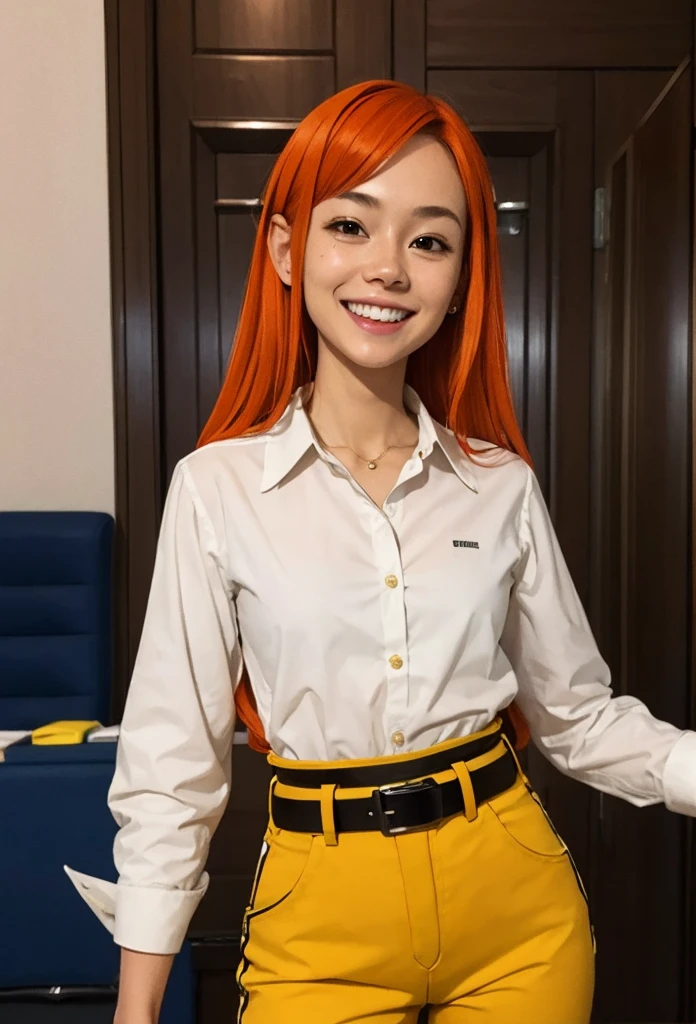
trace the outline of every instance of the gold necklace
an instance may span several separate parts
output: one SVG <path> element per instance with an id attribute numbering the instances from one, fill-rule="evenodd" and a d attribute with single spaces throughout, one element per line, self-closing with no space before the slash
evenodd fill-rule
<path id="1" fill-rule="evenodd" d="M 377 463 L 389 450 L 396 449 L 415 448 L 419 438 L 412 444 L 404 445 L 391 445 L 379 455 L 373 459 L 366 459 L 349 446 L 345 445 L 328 445 L 324 442 L 315 425 L 312 422 L 312 427 L 320 443 L 324 449 L 329 449 L 340 448 L 349 450 L 358 457 L 361 461 L 366 462 L 368 469 L 373 470 L 377 468 Z M 307 410 L 308 418 L 309 414 Z"/>
<path id="2" fill-rule="evenodd" d="M 377 468 L 377 462 L 390 450 L 395 449 L 414 448 L 416 444 L 402 445 L 391 445 L 379 455 L 373 459 L 366 459 L 349 446 L 345 445 L 328 445 L 324 444 L 324 447 L 329 449 L 338 448 L 344 448 L 350 450 L 354 454 L 362 461 L 366 462 L 368 469 L 373 470 Z"/>

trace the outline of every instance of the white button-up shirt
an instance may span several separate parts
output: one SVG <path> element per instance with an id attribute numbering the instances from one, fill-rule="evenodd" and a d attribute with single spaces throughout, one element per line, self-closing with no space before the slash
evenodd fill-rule
<path id="1" fill-rule="evenodd" d="M 608 667 L 600 655 L 555 535 L 536 477 L 521 458 L 497 448 L 478 465 L 464 454 L 452 432 L 433 420 L 411 387 L 404 387 L 405 404 L 419 417 L 419 442 L 381 509 L 318 441 L 304 407 L 310 385 L 298 389 L 281 419 L 265 434 L 208 444 L 176 465 L 164 510 L 146 619 L 125 708 L 108 805 L 120 827 L 114 849 L 118 885 L 65 868 L 119 945 L 146 952 L 176 953 L 209 880 L 204 868 L 210 841 L 229 799 L 235 692 L 244 659 L 267 740 L 276 753 L 291 760 L 365 758 L 413 751 L 481 730 L 516 697 L 535 742 L 560 771 L 639 806 L 663 801 L 673 810 L 696 814 L 696 735 L 658 720 L 633 696 L 612 697 Z M 484 441 L 470 441 L 477 451 L 491 447 Z"/>

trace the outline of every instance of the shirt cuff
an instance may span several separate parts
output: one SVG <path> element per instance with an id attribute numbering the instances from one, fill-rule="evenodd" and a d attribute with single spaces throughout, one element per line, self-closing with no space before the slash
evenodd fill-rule
<path id="1" fill-rule="evenodd" d="M 209 884 L 209 874 L 203 871 L 198 887 L 192 890 L 169 889 L 157 887 L 143 887 L 111 882 L 82 873 L 64 865 L 64 869 L 79 893 L 102 923 L 112 934 L 117 945 L 141 952 L 161 954 L 177 954 L 181 949 L 192 917 Z"/>
<path id="2" fill-rule="evenodd" d="M 670 811 L 696 817 L 696 732 L 688 731 L 683 733 L 677 741 L 669 754 L 663 770 L 663 788 L 665 805 Z"/>

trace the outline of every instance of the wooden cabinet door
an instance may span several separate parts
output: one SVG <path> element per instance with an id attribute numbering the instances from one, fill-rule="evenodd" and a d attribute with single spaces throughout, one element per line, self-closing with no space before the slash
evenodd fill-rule
<path id="1" fill-rule="evenodd" d="M 689 725 L 690 617 L 689 571 L 690 459 L 691 123 L 691 67 L 686 63 L 671 79 L 662 73 L 598 73 L 598 134 L 601 156 L 597 180 L 603 196 L 596 260 L 595 408 L 593 446 L 593 490 L 595 494 L 593 604 L 602 648 L 612 670 L 615 692 L 643 699 L 657 717 L 685 728 Z M 594 823 L 593 901 L 599 945 L 596 1009 L 599 1020 L 673 1021 L 686 1019 L 689 978 L 685 975 L 687 942 L 687 820 L 658 806 L 642 809 L 600 794 Z"/>

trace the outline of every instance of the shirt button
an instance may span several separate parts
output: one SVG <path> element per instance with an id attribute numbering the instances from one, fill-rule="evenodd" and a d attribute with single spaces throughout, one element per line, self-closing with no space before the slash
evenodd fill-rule
<path id="1" fill-rule="evenodd" d="M 385 582 L 388 587 L 393 588 L 398 587 L 398 580 L 396 576 L 392 574 L 390 574 L 385 577 Z"/>
<path id="2" fill-rule="evenodd" d="M 424 457 L 424 452 L 421 450 L 419 450 L 418 455 L 419 458 L 423 459 Z"/>
<path id="3" fill-rule="evenodd" d="M 395 669 L 400 669 L 403 665 L 403 661 L 400 656 L 395 654 L 395 655 L 391 656 L 389 660 L 391 666 Z"/>
<path id="4" fill-rule="evenodd" d="M 405 739 L 404 734 L 400 731 L 398 731 L 393 733 L 391 738 L 393 743 L 398 746 L 404 745 Z"/>

